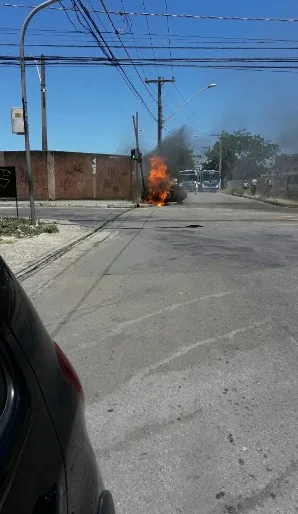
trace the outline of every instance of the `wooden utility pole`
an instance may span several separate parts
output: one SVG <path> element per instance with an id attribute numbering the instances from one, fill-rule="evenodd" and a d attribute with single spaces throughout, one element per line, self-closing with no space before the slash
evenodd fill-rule
<path id="1" fill-rule="evenodd" d="M 158 144 L 158 148 L 161 148 L 162 140 L 162 129 L 163 125 L 162 110 L 162 85 L 165 83 L 174 83 L 175 79 L 174 78 L 170 79 L 165 79 L 161 77 L 158 77 L 158 79 L 147 79 L 144 81 L 148 84 L 152 83 L 157 84 L 158 88 L 157 111 L 158 133 L 157 136 Z"/>
<path id="2" fill-rule="evenodd" d="M 41 68 L 40 73 L 41 98 L 41 106 L 42 128 L 42 150 L 44 151 L 48 151 L 47 130 L 47 122 L 46 99 L 46 85 L 45 66 L 45 62 L 44 55 L 41 55 L 41 59 L 40 64 Z"/>
<path id="3" fill-rule="evenodd" d="M 138 117 L 138 113 L 137 111 L 135 116 L 132 116 L 136 142 L 136 157 L 137 157 L 135 161 L 135 194 L 136 204 L 138 204 L 139 196 L 139 175 L 138 171 L 139 157 L 139 134 Z"/>
<path id="4" fill-rule="evenodd" d="M 143 189 L 141 197 L 143 198 L 145 191 L 145 183 L 143 170 L 143 166 L 142 153 L 140 152 L 139 139 L 139 121 L 138 112 L 136 112 L 135 116 L 132 116 L 135 135 L 136 145 L 136 152 L 137 156 L 135 168 L 136 180 L 136 198 L 138 202 L 139 196 L 139 173 L 138 175 L 139 167 L 141 172 L 142 186 Z"/>
<path id="5" fill-rule="evenodd" d="M 219 170 L 221 182 L 221 187 L 223 190 L 224 186 L 223 175 L 222 171 L 223 153 L 223 146 L 222 141 L 221 134 L 210 134 L 210 136 L 219 138 Z"/>

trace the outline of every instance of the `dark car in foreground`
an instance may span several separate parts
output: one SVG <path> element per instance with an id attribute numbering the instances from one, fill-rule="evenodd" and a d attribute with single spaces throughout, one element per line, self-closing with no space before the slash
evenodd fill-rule
<path id="1" fill-rule="evenodd" d="M 112 496 L 104 487 L 98 471 L 95 457 L 85 426 L 83 390 L 78 376 L 64 353 L 50 338 L 30 301 L 12 273 L 0 256 L 0 510 L 1 514 L 115 514 Z"/>

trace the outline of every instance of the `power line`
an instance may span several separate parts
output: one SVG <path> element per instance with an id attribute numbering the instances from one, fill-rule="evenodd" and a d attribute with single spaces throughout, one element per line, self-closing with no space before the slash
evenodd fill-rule
<path id="1" fill-rule="evenodd" d="M 193 46 L 188 45 L 172 46 L 172 50 L 208 50 L 212 51 L 219 50 L 219 51 L 244 50 L 248 51 L 253 50 L 269 51 L 276 50 L 289 50 L 294 51 L 298 50 L 298 40 L 297 42 L 297 46 L 272 46 L 265 48 L 262 46 L 219 46 L 199 45 Z M 87 40 L 84 42 L 76 44 L 70 44 L 58 42 L 50 43 L 42 43 L 38 41 L 34 43 L 29 43 L 24 46 L 29 47 L 33 47 L 40 46 L 38 47 L 77 48 L 97 48 L 98 44 L 93 44 Z M 135 45 L 125 44 L 126 49 L 134 49 L 139 54 L 139 58 L 145 58 L 140 54 L 139 50 L 147 50 L 151 49 L 151 46 L 145 45 Z M 0 41 L 0 46 L 19 46 L 19 44 L 8 41 Z M 124 46 L 116 44 L 112 39 L 112 45 L 107 39 L 105 43 L 109 43 L 109 47 L 115 49 L 120 49 Z M 161 46 L 155 45 L 154 49 L 164 50 L 168 48 L 167 46 Z M 44 41 L 43 37 L 42 41 Z"/>
<path id="2" fill-rule="evenodd" d="M 155 99 L 149 88 L 147 87 L 146 83 L 143 79 L 138 70 L 134 64 L 132 59 L 131 59 L 130 55 L 122 41 L 118 31 L 117 30 L 110 15 L 109 14 L 105 4 L 104 0 L 99 0 L 102 5 L 106 14 L 107 14 L 109 20 L 115 32 L 115 33 L 119 40 L 123 49 L 131 62 L 136 72 L 142 83 L 153 100 L 155 101 Z"/>
<path id="3" fill-rule="evenodd" d="M 225 65 L 228 70 L 230 64 L 241 67 L 241 66 L 254 67 L 266 64 L 279 64 L 277 65 L 285 64 L 298 65 L 298 57 L 271 57 L 261 58 L 257 57 L 245 58 L 231 58 L 195 58 L 191 59 L 187 58 L 172 59 L 170 62 L 168 59 L 158 59 L 158 64 L 165 66 L 169 66 L 169 62 L 173 63 L 173 66 L 188 67 L 200 67 L 201 65 L 210 64 L 211 67 L 217 67 L 217 65 Z M 112 59 L 109 55 L 105 57 L 85 56 L 52 56 L 46 55 L 44 60 L 49 61 L 71 62 L 69 61 L 80 62 L 97 62 L 116 67 L 124 65 L 129 66 L 152 66 L 153 59 L 140 59 L 124 58 Z M 19 61 L 19 56 L 7 55 L 3 55 L 2 59 Z M 29 62 L 35 59 L 31 57 L 27 56 L 25 60 Z"/>
<path id="4" fill-rule="evenodd" d="M 143 58 L 143 57 L 137 46 L 137 45 L 132 28 L 132 23 L 129 17 L 127 17 L 127 21 L 129 29 L 129 35 L 130 33 L 134 46 L 135 51 L 136 49 L 136 53 L 139 58 Z M 144 79 L 146 78 L 146 76 L 145 71 L 143 67 L 141 67 Z M 123 0 L 120 0 L 120 4 L 124 11 L 124 5 Z M 127 46 L 127 48 L 132 48 L 128 46 Z"/>
<path id="5" fill-rule="evenodd" d="M 148 18 L 146 15 L 146 20 L 147 28 L 150 40 L 150 42 L 154 59 L 155 59 L 155 52 L 153 46 L 151 33 L 150 35 L 150 28 Z M 146 1 L 142 0 L 144 11 L 146 11 L 145 2 Z M 158 68 L 156 63 L 155 62 L 155 66 L 158 76 L 159 74 Z"/>
<path id="6" fill-rule="evenodd" d="M 201 36 L 186 34 L 170 34 L 170 38 L 179 38 L 183 41 L 188 40 L 194 44 L 200 44 L 208 42 L 208 44 L 241 44 L 254 42 L 255 43 L 267 45 L 273 43 L 298 43 L 297 39 L 262 38 L 257 38 L 247 37 L 239 38 L 211 36 Z M 72 37 L 76 35 L 82 36 L 86 35 L 86 30 L 82 31 L 78 29 L 74 30 L 63 30 L 52 29 L 37 28 L 33 29 L 28 29 L 28 33 L 32 36 L 44 36 L 44 34 Z M 132 36 L 140 40 L 145 39 L 149 36 L 164 39 L 168 36 L 165 34 L 151 33 L 150 34 L 142 33 L 136 33 L 134 34 L 128 33 L 121 36 L 123 38 Z M 0 27 L 0 31 L 9 34 L 10 32 L 19 34 L 19 28 L 15 27 Z M 115 32 L 106 30 L 101 33 L 106 34 L 113 35 Z"/>
<path id="7" fill-rule="evenodd" d="M 135 87 L 118 61 L 109 47 L 101 33 L 96 24 L 90 15 L 88 11 L 81 1 L 81 0 L 73 0 L 73 3 L 76 8 L 76 1 L 77 1 L 79 5 L 85 16 L 85 19 L 88 26 L 91 34 L 94 38 L 105 55 L 106 55 L 109 62 L 111 64 L 117 68 L 125 82 L 133 93 L 141 102 L 151 117 L 156 121 L 155 117 L 140 94 Z M 94 31 L 90 26 L 90 22 L 94 29 Z M 98 33 L 99 39 L 97 36 Z"/>
<path id="8" fill-rule="evenodd" d="M 95 9 L 87 11 L 91 13 L 108 14 L 118 16 L 144 16 L 157 17 L 180 18 L 190 19 L 207 20 L 232 21 L 248 21 L 273 22 L 287 22 L 296 23 L 298 22 L 298 18 L 270 17 L 251 17 L 229 16 L 201 15 L 192 14 L 168 13 L 162 13 L 142 12 L 130 11 L 100 10 Z M 5 3 L 0 5 L 0 7 L 19 8 L 23 8 L 34 9 L 37 5 L 15 4 Z M 47 9 L 51 10 L 55 10 L 62 11 L 63 9 L 58 7 L 49 6 Z M 75 9 L 70 7 L 65 9 L 75 11 Z"/>
<path id="9" fill-rule="evenodd" d="M 168 40 L 168 44 L 170 59 L 172 59 L 171 43 L 170 36 L 169 19 L 170 18 L 166 18 L 167 28 Z M 166 13 L 168 13 L 168 9 L 167 0 L 164 0 L 165 2 Z M 171 64 L 171 72 L 173 76 L 173 68 Z"/>

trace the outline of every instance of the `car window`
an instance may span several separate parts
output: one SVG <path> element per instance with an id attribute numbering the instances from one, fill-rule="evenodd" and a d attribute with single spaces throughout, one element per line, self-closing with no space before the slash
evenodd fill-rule
<path id="1" fill-rule="evenodd" d="M 0 419 L 6 404 L 7 394 L 7 386 L 6 379 L 2 365 L 0 364 Z"/>

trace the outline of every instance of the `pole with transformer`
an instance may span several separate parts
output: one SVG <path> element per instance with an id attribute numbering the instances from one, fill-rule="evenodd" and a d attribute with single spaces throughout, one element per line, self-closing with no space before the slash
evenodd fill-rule
<path id="1" fill-rule="evenodd" d="M 33 9 L 26 18 L 22 27 L 20 35 L 20 63 L 21 79 L 22 101 L 24 124 L 24 132 L 27 170 L 29 194 L 31 223 L 35 225 L 36 223 L 36 215 L 34 197 L 32 174 L 32 168 L 30 144 L 29 129 L 27 98 L 26 77 L 26 73 L 24 49 L 24 43 L 26 31 L 29 23 L 34 16 L 41 10 L 56 2 L 58 0 L 47 0 Z"/>
<path id="2" fill-rule="evenodd" d="M 158 132 L 157 136 L 158 142 L 158 147 L 160 150 L 162 143 L 162 129 L 163 125 L 162 110 L 162 85 L 166 83 L 174 83 L 175 81 L 174 77 L 171 78 L 173 79 L 164 79 L 163 77 L 159 77 L 156 79 L 147 79 L 144 81 L 148 84 L 157 84 L 158 88 L 157 110 L 158 120 L 157 118 L 158 126 Z"/>

